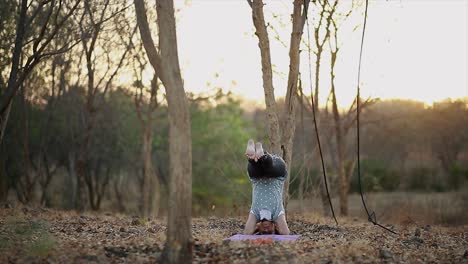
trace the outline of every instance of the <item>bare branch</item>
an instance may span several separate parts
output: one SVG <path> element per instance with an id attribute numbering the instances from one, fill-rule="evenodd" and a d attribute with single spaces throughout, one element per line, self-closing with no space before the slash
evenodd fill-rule
<path id="1" fill-rule="evenodd" d="M 75 42 L 70 45 L 66 45 L 57 50 L 52 51 L 44 53 L 39 57 L 40 60 L 44 58 L 61 54 L 65 53 L 69 51 L 74 48 L 77 44 L 79 44 L 81 40 L 76 40 Z"/>
<path id="2" fill-rule="evenodd" d="M 165 77 L 162 71 L 163 70 L 160 56 L 157 50 L 153 40 L 151 34 L 146 13 L 146 9 L 143 0 L 134 0 L 135 10 L 136 8 L 137 22 L 138 26 L 141 37 L 143 44 L 148 56 L 147 56 L 150 62 L 154 69 L 158 74 L 163 82 L 167 82 L 166 81 Z"/>
<path id="3" fill-rule="evenodd" d="M 35 66 L 39 61 L 38 61 L 41 57 L 42 52 L 46 49 L 49 44 L 54 38 L 60 29 L 63 25 L 74 12 L 78 6 L 81 0 L 77 0 L 75 4 L 62 20 L 58 23 L 56 25 L 51 33 L 38 50 L 31 56 L 28 60 L 29 63 L 26 63 L 25 68 L 29 68 L 32 61 L 29 59 L 33 58 L 31 59 L 38 62 L 34 63 Z"/>
<path id="4" fill-rule="evenodd" d="M 137 28 L 136 26 L 132 31 L 129 42 L 126 46 L 126 48 L 123 54 L 122 55 L 120 60 L 115 70 L 112 74 L 108 80 L 106 84 L 103 92 L 103 96 L 105 96 L 106 93 L 115 76 L 116 76 L 124 61 L 129 50 L 130 50 L 132 41 L 131 40 L 136 32 Z"/>
<path id="5" fill-rule="evenodd" d="M 17 77 L 19 68 L 21 53 L 23 46 L 23 41 L 25 33 L 25 26 L 27 6 L 27 0 L 22 0 L 19 17 L 16 30 L 15 46 L 13 52 L 12 61 L 12 65 L 8 82 L 7 88 L 0 98 L 0 113 L 3 118 L 3 114 L 9 105 L 13 97 L 16 93 L 19 87 L 17 81 Z M 2 130 L 3 132 L 3 127 L 7 120 L 1 120 L 2 126 Z M 1 135 L 0 138 L 1 141 Z"/>
<path id="6" fill-rule="evenodd" d="M 43 38 L 48 25 L 48 23 L 53 13 L 55 2 L 55 0 L 53 0 L 51 3 L 49 10 L 49 11 L 40 31 L 40 33 L 36 41 L 33 45 L 33 52 L 35 53 L 37 52 L 37 48 L 40 42 Z M 59 11 L 58 9 L 57 14 Z"/>
<path id="7" fill-rule="evenodd" d="M 40 12 L 41 11 L 42 11 L 43 6 L 53 0 L 46 0 L 48 1 L 44 1 L 40 3 L 39 3 L 38 7 L 35 9 L 33 13 L 27 21 L 28 26 L 29 25 L 33 23 L 32 22 Z M 34 1 L 31 1 L 27 8 L 28 9 L 29 9 L 31 5 Z"/>

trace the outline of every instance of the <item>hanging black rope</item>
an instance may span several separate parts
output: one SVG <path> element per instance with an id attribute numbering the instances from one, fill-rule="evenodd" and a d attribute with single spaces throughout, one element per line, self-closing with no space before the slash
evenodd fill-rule
<path id="1" fill-rule="evenodd" d="M 360 80 L 361 64 L 364 40 L 366 24 L 367 20 L 368 4 L 368 0 L 366 0 L 365 5 L 364 21 L 363 28 L 361 43 L 359 59 L 358 73 L 357 94 L 356 102 L 357 120 L 356 118 L 357 124 L 357 166 L 358 180 L 359 188 L 361 199 L 369 221 L 378 226 L 394 234 L 398 234 L 396 232 L 378 223 L 377 221 L 375 212 L 369 213 L 363 194 L 362 186 L 361 182 L 360 165 Z"/>
<path id="2" fill-rule="evenodd" d="M 322 150 L 321 146 L 316 118 L 315 107 L 314 96 L 311 97 L 312 104 L 312 108 L 314 125 L 316 134 L 316 138 L 320 156 L 323 174 L 324 183 L 331 211 L 334 219 L 336 223 L 337 226 L 339 224 L 338 223 L 331 200 L 329 192 L 327 179 L 326 172 Z M 308 7 L 308 1 L 304 1 L 305 9 L 305 15 L 307 26 L 308 48 L 309 78 L 309 82 L 311 90 L 312 92 L 312 72 L 311 68 L 310 43 L 310 33 L 308 17 L 307 13 Z"/>

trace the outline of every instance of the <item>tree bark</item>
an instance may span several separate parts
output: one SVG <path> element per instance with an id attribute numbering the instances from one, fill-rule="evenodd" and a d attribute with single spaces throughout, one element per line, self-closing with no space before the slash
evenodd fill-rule
<path id="1" fill-rule="evenodd" d="M 119 171 L 117 175 L 117 179 L 113 180 L 113 188 L 116 199 L 117 204 L 117 208 L 120 213 L 124 213 L 126 210 L 124 202 L 125 199 L 123 195 L 123 191 L 122 191 L 124 183 L 122 183 L 123 181 L 123 176 L 120 170 Z"/>
<path id="2" fill-rule="evenodd" d="M 252 15 L 253 21 L 256 31 L 255 33 L 259 40 L 259 46 L 261 54 L 262 74 L 263 84 L 268 125 L 268 135 L 270 146 L 270 152 L 280 155 L 281 151 L 279 120 L 277 107 L 274 93 L 270 46 L 267 29 L 265 23 L 263 9 L 263 0 L 253 0 L 252 9 Z"/>
<path id="3" fill-rule="evenodd" d="M 170 176 L 167 238 L 160 261 L 164 263 L 192 263 L 193 244 L 191 230 L 192 168 L 192 155 L 190 119 L 187 100 L 182 81 L 178 59 L 176 29 L 175 24 L 173 0 L 157 0 L 157 11 L 159 31 L 159 45 L 162 55 L 158 54 L 151 36 L 143 0 L 134 0 L 137 16 L 137 21 L 144 46 L 151 64 L 159 76 L 165 88 L 168 106 L 169 124 L 169 166 Z"/>
<path id="4" fill-rule="evenodd" d="M 295 114 L 297 94 L 297 86 L 299 71 L 299 64 L 300 60 L 299 53 L 299 48 L 307 10 L 304 7 L 304 12 L 301 12 L 304 1 L 310 0 L 295 0 L 294 3 L 292 29 L 289 54 L 290 60 L 285 107 L 282 123 L 283 131 L 280 133 L 279 122 L 279 116 L 274 95 L 272 79 L 271 56 L 267 29 L 265 23 L 263 11 L 263 0 L 254 0 L 248 1 L 252 8 L 252 15 L 257 37 L 259 40 L 259 46 L 261 53 L 263 84 L 265 95 L 266 110 L 268 117 L 268 136 L 271 144 L 270 149 L 273 153 L 280 154 L 282 148 L 282 155 L 288 169 L 290 169 L 295 128 Z M 289 196 L 289 182 L 290 176 L 285 183 L 283 191 L 283 199 L 285 207 L 287 207 Z"/>
<path id="5" fill-rule="evenodd" d="M 289 172 L 291 168 L 293 144 L 296 125 L 295 120 L 297 100 L 297 96 L 299 69 L 300 61 L 299 50 L 304 26 L 301 12 L 304 0 L 295 0 L 294 2 L 292 29 L 289 54 L 290 62 L 288 77 L 287 91 L 284 113 L 284 122 L 282 138 L 284 160 L 285 160 Z M 289 199 L 289 186 L 290 178 L 289 176 L 284 185 L 283 196 L 285 207 L 286 209 Z"/>
<path id="6" fill-rule="evenodd" d="M 8 197 L 9 185 L 7 174 L 5 167 L 5 161 L 4 159 L 0 159 L 0 203 L 2 202 L 6 202 Z"/>
<path id="7" fill-rule="evenodd" d="M 150 117 L 151 113 L 148 113 L 148 118 L 147 123 L 145 123 L 143 138 L 142 153 L 143 165 L 144 163 L 143 170 L 144 183 L 143 188 L 143 215 L 146 217 L 154 217 L 158 216 L 159 211 L 160 193 L 160 185 L 159 180 L 153 168 L 152 159 L 153 128 L 153 123 Z"/>
<path id="8" fill-rule="evenodd" d="M 142 201 L 141 212 L 144 217 L 157 217 L 159 213 L 160 195 L 160 184 L 158 172 L 153 167 L 152 161 L 153 145 L 153 115 L 158 106 L 157 96 L 159 88 L 158 83 L 158 76 L 154 74 L 151 84 L 151 95 L 145 112 L 143 105 L 145 104 L 143 97 L 143 86 L 140 87 L 140 94 L 135 97 L 135 104 L 137 115 L 143 130 L 142 147 L 143 178 L 142 183 Z M 145 117 L 143 117 L 143 113 L 145 113 Z M 144 66 L 140 69 L 143 70 Z"/>
<path id="9" fill-rule="evenodd" d="M 193 244 L 191 230 L 192 168 L 192 150 L 190 118 L 187 99 L 185 93 L 181 76 L 178 57 L 176 31 L 173 2 L 172 0 L 157 0 L 157 10 L 159 30 L 159 44 L 161 52 L 161 59 L 167 69 L 167 75 L 165 69 L 162 74 L 167 76 L 167 82 L 163 83 L 166 88 L 166 92 L 169 116 L 169 132 L 170 174 L 171 178 L 169 192 L 169 205 L 167 238 L 163 253 L 161 258 L 162 262 L 175 263 L 186 263 L 192 261 L 192 246 Z"/>
<path id="10" fill-rule="evenodd" d="M 326 9 L 327 1 L 317 1 L 316 3 L 320 6 L 321 10 L 320 15 L 319 22 L 318 26 L 314 28 L 314 33 L 315 43 L 317 50 L 315 53 L 316 60 L 315 63 L 315 80 L 314 78 L 315 91 L 313 95 L 311 96 L 311 100 L 314 100 L 314 104 L 316 116 L 316 120 L 319 127 L 321 127 L 321 117 L 319 103 L 319 96 L 320 88 L 319 84 L 320 74 L 321 60 L 323 51 L 323 47 L 330 35 L 330 31 L 329 26 L 331 22 L 332 16 L 336 8 L 338 1 L 335 1 L 329 14 L 327 15 Z M 331 210 L 330 205 L 328 199 L 326 187 L 324 179 L 322 179 L 319 186 L 320 195 L 323 212 L 325 216 L 331 216 Z M 320 31 L 322 27 L 324 19 L 326 23 L 324 27 L 326 29 L 326 33 L 324 38 L 320 41 Z M 319 157 L 319 151 L 316 147 L 316 153 Z"/>
<path id="11" fill-rule="evenodd" d="M 338 164 L 337 172 L 339 180 L 339 189 L 340 209 L 340 213 L 345 216 L 349 215 L 348 214 L 348 194 L 349 186 L 345 169 L 345 150 L 343 134 L 342 122 L 338 108 L 336 95 L 335 88 L 335 77 L 334 70 L 338 49 L 337 46 L 335 51 L 331 50 L 331 83 L 332 103 L 332 107 L 334 122 L 335 136 L 336 144 L 337 148 Z"/>
<path id="12" fill-rule="evenodd" d="M 151 185 L 151 180 L 153 169 L 152 171 L 151 157 L 151 153 L 149 153 L 151 150 L 151 146 L 149 146 L 151 138 L 150 137 L 152 133 L 152 128 L 144 127 L 142 147 L 143 172 L 142 205 L 142 213 L 144 217 L 148 217 L 150 213 L 150 207 Z"/>
<path id="13" fill-rule="evenodd" d="M 302 215 L 304 212 L 304 185 L 305 175 L 308 170 L 306 154 L 306 149 L 305 142 L 303 142 L 302 147 L 303 169 L 299 176 L 298 198 L 299 202 L 299 210 Z M 304 138 L 305 136 L 304 115 L 305 106 L 304 105 L 304 100 L 305 100 L 302 87 L 302 81 L 299 80 L 299 89 L 301 106 L 300 113 L 300 121 L 301 133 Z"/>
<path id="14" fill-rule="evenodd" d="M 70 210 L 71 209 L 76 208 L 77 190 L 77 184 L 76 180 L 79 178 L 76 175 L 76 155 L 72 148 L 72 150 L 68 152 L 67 162 L 67 166 L 66 164 L 68 174 L 65 180 L 65 185 L 70 187 L 69 188 L 69 192 L 63 197 L 64 203 L 65 208 Z"/>

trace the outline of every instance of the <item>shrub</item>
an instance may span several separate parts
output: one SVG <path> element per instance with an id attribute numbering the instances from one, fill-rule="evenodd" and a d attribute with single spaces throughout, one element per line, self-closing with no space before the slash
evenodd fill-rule
<path id="1" fill-rule="evenodd" d="M 362 188 L 367 191 L 394 191 L 399 187 L 401 179 L 400 175 L 394 170 L 390 168 L 384 163 L 382 161 L 369 159 L 361 161 L 361 180 Z M 355 192 L 359 192 L 359 185 L 357 171 L 357 165 L 354 171 L 353 177 L 351 181 L 351 191 Z"/>

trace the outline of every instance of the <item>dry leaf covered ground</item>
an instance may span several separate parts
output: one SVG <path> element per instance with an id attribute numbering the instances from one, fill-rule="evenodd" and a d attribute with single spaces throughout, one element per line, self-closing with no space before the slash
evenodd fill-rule
<path id="1" fill-rule="evenodd" d="M 197 218 L 193 219 L 194 255 L 194 263 L 377 263 L 468 263 L 468 227 L 421 226 L 412 221 L 393 227 L 399 235 L 393 235 L 359 219 L 340 218 L 340 226 L 335 226 L 331 220 L 312 215 L 300 216 L 290 215 L 289 222 L 292 233 L 302 235 L 298 242 L 272 242 L 268 241 L 246 242 L 231 242 L 222 240 L 243 230 L 244 218 Z M 156 262 L 161 252 L 165 238 L 165 220 L 148 220 L 121 215 L 63 212 L 44 209 L 16 208 L 1 208 L 0 213 L 0 263 L 143 263 Z"/>

